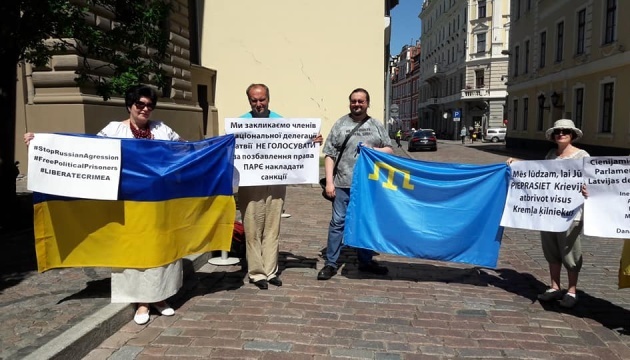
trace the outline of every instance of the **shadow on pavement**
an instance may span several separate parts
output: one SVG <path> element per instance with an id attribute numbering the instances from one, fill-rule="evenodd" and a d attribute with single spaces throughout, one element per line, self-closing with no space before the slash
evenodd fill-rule
<path id="1" fill-rule="evenodd" d="M 105 278 L 103 279 L 89 281 L 86 283 L 86 287 L 82 290 L 76 293 L 66 297 L 58 301 L 57 304 L 60 304 L 72 300 L 77 300 L 93 298 L 110 298 L 111 290 L 111 283 L 110 278 Z"/>
<path id="2" fill-rule="evenodd" d="M 606 328 L 617 331 L 620 335 L 630 335 L 630 311 L 614 304 L 604 299 L 599 298 L 578 290 L 577 294 L 579 300 L 575 307 L 571 309 L 567 309 L 560 306 L 555 302 L 541 302 L 541 306 L 546 310 L 575 316 L 579 318 L 590 319 L 599 323 Z"/>
<path id="3" fill-rule="evenodd" d="M 280 251 L 278 260 L 279 268 L 278 275 L 284 270 L 288 268 L 311 268 L 315 269 L 316 265 L 319 260 L 316 258 L 308 258 L 303 256 L 292 254 L 294 253 L 284 251 Z"/>

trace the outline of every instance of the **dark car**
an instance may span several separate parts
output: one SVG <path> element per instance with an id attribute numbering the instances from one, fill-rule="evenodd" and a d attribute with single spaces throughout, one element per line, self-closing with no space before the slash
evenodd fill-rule
<path id="1" fill-rule="evenodd" d="M 401 135 L 401 140 L 404 141 L 408 141 L 411 137 L 413 135 L 413 131 L 411 130 L 404 130 Z"/>
<path id="2" fill-rule="evenodd" d="M 428 149 L 433 151 L 437 151 L 437 140 L 435 135 L 433 131 L 429 129 L 430 130 L 420 130 L 415 132 L 411 137 L 408 142 L 408 151 L 413 151 L 421 149 Z"/>

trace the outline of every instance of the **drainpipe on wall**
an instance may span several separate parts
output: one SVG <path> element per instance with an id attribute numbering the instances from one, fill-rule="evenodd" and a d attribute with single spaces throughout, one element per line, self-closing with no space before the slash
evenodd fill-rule
<path id="1" fill-rule="evenodd" d="M 23 62 L 25 70 L 25 77 L 27 89 L 27 104 L 32 105 L 34 104 L 34 87 L 32 78 L 33 70 L 33 65 L 27 62 Z"/>

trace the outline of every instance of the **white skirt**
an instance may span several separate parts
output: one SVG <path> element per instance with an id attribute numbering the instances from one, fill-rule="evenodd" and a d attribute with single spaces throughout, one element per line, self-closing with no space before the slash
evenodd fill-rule
<path id="1" fill-rule="evenodd" d="M 176 294 L 181 287 L 183 282 L 182 260 L 178 260 L 165 266 L 155 268 L 143 269 L 125 269 L 113 270 L 111 277 L 111 303 L 155 303 L 166 299 Z"/>

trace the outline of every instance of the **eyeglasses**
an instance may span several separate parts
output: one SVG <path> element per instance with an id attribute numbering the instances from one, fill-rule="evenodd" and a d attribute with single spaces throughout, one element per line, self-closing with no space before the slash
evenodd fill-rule
<path id="1" fill-rule="evenodd" d="M 570 129 L 554 129 L 553 134 L 554 136 L 561 135 L 571 135 L 573 131 Z"/>
<path id="2" fill-rule="evenodd" d="M 363 104 L 367 101 L 363 100 L 350 100 L 350 103 L 353 104 Z"/>
<path id="3" fill-rule="evenodd" d="M 155 106 L 155 104 L 151 103 L 146 103 L 142 101 L 137 101 L 133 104 L 140 110 L 142 110 L 146 107 L 150 110 L 154 110 Z"/>

